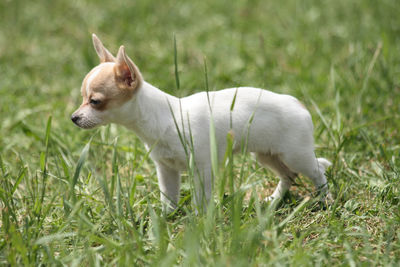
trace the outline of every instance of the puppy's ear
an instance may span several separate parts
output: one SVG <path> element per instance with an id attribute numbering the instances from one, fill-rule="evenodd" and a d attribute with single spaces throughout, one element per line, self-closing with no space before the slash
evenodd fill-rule
<path id="1" fill-rule="evenodd" d="M 92 34 L 92 36 L 93 44 L 97 54 L 98 54 L 101 63 L 108 62 L 115 62 L 115 58 L 103 45 L 99 38 L 94 34 Z"/>
<path id="2" fill-rule="evenodd" d="M 116 59 L 116 63 L 114 69 L 114 71 L 117 83 L 120 88 L 134 90 L 138 88 L 141 84 L 143 80 L 141 73 L 137 67 L 130 58 L 126 55 L 125 51 L 124 46 L 121 46 L 118 52 Z"/>

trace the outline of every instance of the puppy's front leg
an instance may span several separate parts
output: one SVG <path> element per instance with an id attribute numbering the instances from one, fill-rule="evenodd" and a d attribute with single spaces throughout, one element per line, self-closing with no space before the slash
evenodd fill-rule
<path id="1" fill-rule="evenodd" d="M 169 167 L 162 163 L 156 162 L 156 167 L 159 185 L 161 201 L 163 205 L 163 210 L 168 213 L 173 211 L 177 206 L 179 198 L 180 180 L 180 175 L 179 171 L 177 171 Z"/>

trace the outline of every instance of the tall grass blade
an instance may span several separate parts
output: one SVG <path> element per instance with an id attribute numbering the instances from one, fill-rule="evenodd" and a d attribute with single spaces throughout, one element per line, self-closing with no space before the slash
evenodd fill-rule
<path id="1" fill-rule="evenodd" d="M 80 157 L 76 166 L 74 174 L 70 182 L 70 190 L 69 194 L 70 198 L 72 196 L 73 201 L 75 202 L 76 198 L 74 190 L 75 186 L 76 185 L 83 166 L 87 158 L 90 147 L 90 146 L 92 139 L 92 137 L 87 144 L 86 144 L 81 153 Z"/>
<path id="2" fill-rule="evenodd" d="M 238 91 L 239 88 L 237 86 L 232 102 L 230 108 L 230 129 L 232 129 L 233 125 L 233 119 L 232 117 L 234 108 L 236 101 L 236 99 Z"/>
<path id="3" fill-rule="evenodd" d="M 372 71 L 379 56 L 381 52 L 382 48 L 382 41 L 379 41 L 376 49 L 368 67 L 365 77 L 363 81 L 362 87 L 358 96 L 358 101 L 357 112 L 360 113 L 361 113 L 362 105 L 362 99 L 364 94 L 367 89 L 368 84 Z"/>
<path id="4" fill-rule="evenodd" d="M 173 110 L 170 102 L 168 101 L 167 101 L 171 114 L 172 115 L 175 127 L 177 129 L 178 135 L 179 138 L 185 152 L 185 155 L 188 156 L 189 154 L 187 148 L 186 140 L 185 140 L 184 136 L 179 128 L 178 123 Z"/>
<path id="5" fill-rule="evenodd" d="M 11 190 L 10 194 L 13 195 L 16 190 L 18 186 L 21 182 L 24 177 L 25 177 L 27 169 L 25 166 L 20 173 L 18 177 Z"/>
<path id="6" fill-rule="evenodd" d="M 210 124 L 209 135 L 210 141 L 211 165 L 214 178 L 218 178 L 220 176 L 219 173 L 218 147 L 215 128 L 213 117 L 211 113 L 210 115 Z"/>
<path id="7" fill-rule="evenodd" d="M 45 152 L 42 152 L 40 156 L 40 163 L 42 172 L 43 172 L 45 176 L 47 171 L 46 169 L 48 152 L 50 135 L 51 129 L 52 116 L 49 116 L 46 126 L 45 139 Z"/>
<path id="8" fill-rule="evenodd" d="M 207 62 L 205 57 L 203 58 L 204 66 L 204 73 L 205 77 L 204 75 L 205 83 L 205 90 L 207 94 L 207 99 L 210 110 L 211 110 L 211 104 L 209 96 L 209 86 L 208 73 Z"/>
<path id="9" fill-rule="evenodd" d="M 176 35 L 174 34 L 174 65 L 175 75 L 176 87 L 179 91 L 180 87 L 179 73 L 178 68 L 178 61 L 177 48 L 176 39 Z"/>
<path id="10" fill-rule="evenodd" d="M 118 169 L 117 154 L 117 145 L 118 139 L 117 137 L 114 141 L 113 149 L 112 166 L 112 173 L 111 182 L 110 195 L 110 199 L 113 199 L 114 193 L 114 191 L 118 174 Z"/>
<path id="11" fill-rule="evenodd" d="M 234 136 L 233 131 L 229 131 L 226 137 L 227 143 L 224 160 L 225 165 L 224 166 L 224 174 L 221 178 L 219 196 L 221 203 L 223 200 L 225 189 L 227 179 L 230 178 L 231 183 L 230 184 L 231 188 L 231 192 L 229 193 L 233 194 L 233 187 L 232 183 L 234 175 L 233 170 L 234 164 L 233 160 L 233 156 Z"/>
<path id="12" fill-rule="evenodd" d="M 40 156 L 40 161 L 42 173 L 42 184 L 41 189 L 40 200 L 38 199 L 35 200 L 35 210 L 39 219 L 42 209 L 42 205 L 44 201 L 44 199 L 46 188 L 46 183 L 48 175 L 47 164 L 49 152 L 49 146 L 50 134 L 51 130 L 52 116 L 49 116 L 48 120 L 47 120 L 45 136 L 45 150 L 44 154 L 43 151 Z"/>

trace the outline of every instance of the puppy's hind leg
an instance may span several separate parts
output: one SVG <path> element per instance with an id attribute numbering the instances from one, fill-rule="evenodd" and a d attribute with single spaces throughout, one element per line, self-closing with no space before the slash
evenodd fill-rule
<path id="1" fill-rule="evenodd" d="M 280 179 L 278 185 L 271 196 L 265 198 L 265 201 L 271 201 L 281 199 L 284 195 L 289 189 L 297 175 L 296 173 L 292 171 L 283 163 L 278 155 L 266 154 L 260 153 L 256 153 L 256 158 L 263 166 L 267 167 L 273 171 Z"/>
<path id="2" fill-rule="evenodd" d="M 321 197 L 325 197 L 329 200 L 333 199 L 329 193 L 327 181 L 325 174 L 326 168 L 332 164 L 329 161 L 323 158 L 316 158 L 314 152 L 311 150 L 306 152 L 288 154 L 282 157 L 282 159 L 289 168 L 294 171 L 302 174 L 310 178 L 315 186 L 317 190 L 317 192 L 321 194 Z"/>

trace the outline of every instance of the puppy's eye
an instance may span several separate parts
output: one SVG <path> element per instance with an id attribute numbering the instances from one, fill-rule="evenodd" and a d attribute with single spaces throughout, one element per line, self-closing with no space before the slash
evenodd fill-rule
<path id="1" fill-rule="evenodd" d="M 94 99 L 90 99 L 90 104 L 95 105 L 97 105 L 101 103 L 101 101 L 99 100 Z"/>

